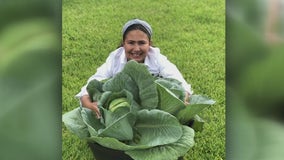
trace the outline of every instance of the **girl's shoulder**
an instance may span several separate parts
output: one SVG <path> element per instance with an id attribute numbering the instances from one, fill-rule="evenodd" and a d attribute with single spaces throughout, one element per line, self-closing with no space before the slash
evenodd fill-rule
<path id="1" fill-rule="evenodd" d="M 110 57 L 114 58 L 118 58 L 123 55 L 124 51 L 124 48 L 122 47 L 120 47 L 110 53 L 109 56 Z"/>
<path id="2" fill-rule="evenodd" d="M 159 61 L 162 60 L 167 59 L 166 56 L 161 53 L 159 48 L 157 47 L 150 47 L 149 54 L 149 56 L 154 58 Z"/>

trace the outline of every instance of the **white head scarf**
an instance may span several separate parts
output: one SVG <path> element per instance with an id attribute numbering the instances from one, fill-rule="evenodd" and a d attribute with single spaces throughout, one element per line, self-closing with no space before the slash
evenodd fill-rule
<path id="1" fill-rule="evenodd" d="M 152 29 L 150 25 L 145 21 L 138 19 L 133 19 L 131 20 L 130 20 L 123 26 L 122 33 L 123 36 L 125 32 L 128 28 L 130 26 L 134 24 L 140 24 L 146 29 L 150 36 L 152 36 Z"/>

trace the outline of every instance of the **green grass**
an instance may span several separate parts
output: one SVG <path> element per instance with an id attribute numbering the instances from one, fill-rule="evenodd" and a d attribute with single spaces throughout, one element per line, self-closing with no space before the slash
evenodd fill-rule
<path id="1" fill-rule="evenodd" d="M 167 56 L 170 61 L 177 65 L 186 80 L 191 84 L 195 94 L 204 94 L 217 101 L 213 106 L 205 110 L 200 114 L 206 121 L 205 127 L 202 133 L 197 132 L 195 138 L 195 146 L 189 150 L 183 159 L 190 160 L 218 160 L 225 159 L 225 2 L 221 0 L 205 0 L 201 1 L 195 0 L 162 1 L 162 0 L 153 1 L 147 0 L 142 1 L 138 0 L 127 0 L 123 1 L 113 0 L 104 1 L 100 0 L 62 0 L 62 19 L 62 93 L 63 99 L 62 114 L 79 106 L 79 101 L 73 97 L 86 82 L 88 78 L 96 72 L 96 68 L 100 66 L 105 60 L 109 53 L 117 47 L 121 39 L 121 29 L 125 22 L 132 18 L 140 18 L 149 22 L 153 29 L 154 33 L 153 37 L 154 45 L 160 48 L 162 53 Z M 85 142 L 73 135 L 62 124 L 62 159 L 80 159 L 84 160 L 93 159 L 92 155 Z"/>

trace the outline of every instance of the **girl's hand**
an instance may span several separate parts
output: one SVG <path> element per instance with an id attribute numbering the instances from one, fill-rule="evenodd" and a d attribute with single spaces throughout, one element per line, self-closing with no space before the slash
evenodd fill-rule
<path id="1" fill-rule="evenodd" d="M 100 119 L 101 117 L 101 115 L 99 109 L 97 105 L 97 102 L 92 102 L 89 96 L 87 95 L 85 95 L 80 98 L 83 108 L 84 107 L 91 109 L 94 113 L 95 112 L 97 118 Z"/>
<path id="2" fill-rule="evenodd" d="M 187 105 L 189 104 L 189 100 L 190 94 L 187 92 L 185 92 L 184 104 Z"/>
<path id="3" fill-rule="evenodd" d="M 101 117 L 101 115 L 99 109 L 97 105 L 97 102 L 92 102 L 90 108 L 93 112 L 95 112 L 96 115 L 99 120 Z"/>

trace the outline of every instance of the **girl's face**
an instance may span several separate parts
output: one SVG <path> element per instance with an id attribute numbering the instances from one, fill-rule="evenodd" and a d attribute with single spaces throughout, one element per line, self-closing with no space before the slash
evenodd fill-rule
<path id="1" fill-rule="evenodd" d="M 150 46 L 151 45 L 148 37 L 147 34 L 142 31 L 138 30 L 131 30 L 133 31 L 129 31 L 125 37 L 125 39 L 123 42 L 123 46 L 125 50 L 125 55 L 126 53 L 127 60 L 134 60 L 140 63 L 143 63 L 148 53 Z"/>

